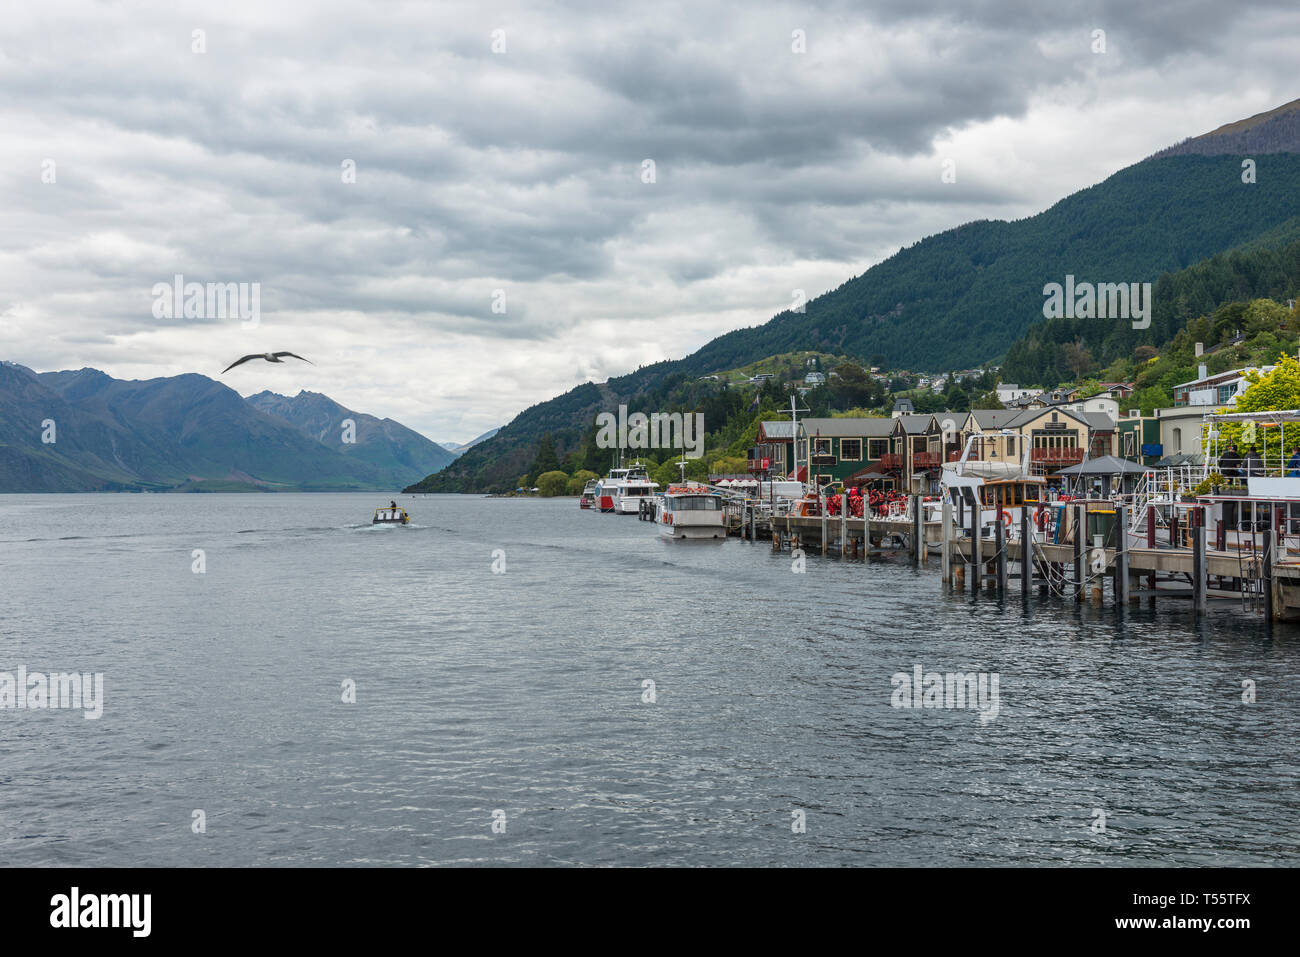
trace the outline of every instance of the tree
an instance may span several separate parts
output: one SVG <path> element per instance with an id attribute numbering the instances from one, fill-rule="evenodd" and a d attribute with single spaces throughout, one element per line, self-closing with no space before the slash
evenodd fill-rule
<path id="1" fill-rule="evenodd" d="M 1270 299 L 1255 299 L 1249 303 L 1243 315 L 1244 328 L 1249 335 L 1263 332 L 1275 332 L 1285 327 L 1290 314 L 1286 307 Z"/>
<path id="2" fill-rule="evenodd" d="M 581 495 L 587 484 L 588 483 L 597 479 L 597 474 L 591 471 L 583 469 L 579 469 L 573 473 L 568 482 L 566 488 L 567 495 Z"/>
<path id="3" fill-rule="evenodd" d="M 746 473 L 748 468 L 748 458 L 723 456 L 714 460 L 709 470 L 711 474 L 729 475 L 742 474 Z"/>
<path id="4" fill-rule="evenodd" d="M 542 473 L 537 479 L 537 485 L 540 495 L 544 497 L 553 497 L 565 494 L 567 484 L 570 476 L 561 471 L 553 470 Z"/>
<path id="5" fill-rule="evenodd" d="M 1168 392 L 1158 386 L 1150 386 L 1134 393 L 1129 400 L 1125 400 L 1125 408 L 1138 407 L 1142 415 L 1147 416 L 1153 415 L 1155 410 L 1159 408 L 1170 408 L 1174 402 Z"/>
<path id="6" fill-rule="evenodd" d="M 1250 384 L 1237 399 L 1235 412 L 1252 412 L 1290 410 L 1300 408 L 1300 363 L 1292 356 L 1284 354 L 1278 357 L 1275 368 L 1270 373 L 1250 372 L 1245 376 Z M 1246 441 L 1242 432 L 1250 427 L 1235 424 L 1219 426 L 1218 446 L 1223 449 L 1231 441 L 1238 442 L 1244 451 L 1246 445 L 1255 444 L 1267 462 L 1285 461 L 1283 450 L 1300 444 L 1300 424 L 1290 423 L 1279 428 L 1255 428 L 1255 442 Z"/>
<path id="7" fill-rule="evenodd" d="M 548 432 L 541 437 L 537 454 L 529 474 L 540 477 L 542 473 L 557 470 L 560 464 L 556 452 L 553 436 Z"/>
<path id="8" fill-rule="evenodd" d="M 662 486 L 666 487 L 671 484 L 677 483 L 681 474 L 676 460 L 671 459 L 666 461 L 651 473 L 653 479 Z"/>
<path id="9" fill-rule="evenodd" d="M 1077 381 L 1093 364 L 1093 358 L 1091 352 L 1081 339 L 1076 339 L 1071 343 L 1067 344 L 1063 349 L 1065 363 L 1072 372 Z"/>
<path id="10" fill-rule="evenodd" d="M 1300 408 L 1300 364 L 1295 357 L 1284 354 L 1278 357 L 1275 368 L 1266 374 L 1256 371 L 1247 373 L 1246 378 L 1250 384 L 1238 398 L 1235 411 L 1246 412 L 1287 410 Z"/>
<path id="11" fill-rule="evenodd" d="M 863 368 L 855 363 L 846 362 L 837 366 L 834 371 L 836 378 L 831 380 L 830 389 L 833 401 L 840 409 L 853 407 L 878 405 L 882 398 L 877 384 Z"/>

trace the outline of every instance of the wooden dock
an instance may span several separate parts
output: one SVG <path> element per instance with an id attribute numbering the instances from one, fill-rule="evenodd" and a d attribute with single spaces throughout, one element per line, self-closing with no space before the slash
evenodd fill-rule
<path id="1" fill-rule="evenodd" d="M 838 515 L 766 515 L 754 507 L 728 505 L 729 531 L 747 539 L 771 541 L 773 549 L 797 548 L 853 558 L 885 553 L 899 554 L 923 568 L 933 556 L 941 566 L 943 582 L 954 587 L 1007 592 L 1014 580 L 1026 597 L 1035 592 L 1084 601 L 1125 603 L 1158 596 L 1189 598 L 1197 615 L 1206 612 L 1209 598 L 1232 598 L 1256 605 L 1269 620 L 1300 621 L 1300 562 L 1279 557 L 1272 530 L 1264 530 L 1259 550 L 1211 549 L 1204 526 L 1180 529 L 1180 538 L 1190 546 L 1121 547 L 1077 541 L 1052 543 L 1032 525 L 1025 510 L 1019 529 L 1007 529 L 998 523 L 974 539 L 970 529 L 957 529 L 950 504 L 943 505 L 943 521 L 921 521 L 921 502 L 914 497 L 905 516 L 867 519 Z M 1127 541 L 1127 515 L 1124 506 L 1115 508 L 1119 541 Z M 1087 503 L 1076 503 L 1075 528 L 1086 528 Z M 1022 543 L 1029 542 L 1028 557 Z"/>

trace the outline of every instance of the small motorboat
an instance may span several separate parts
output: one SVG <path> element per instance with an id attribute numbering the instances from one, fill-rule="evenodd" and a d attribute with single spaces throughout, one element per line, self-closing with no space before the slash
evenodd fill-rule
<path id="1" fill-rule="evenodd" d="M 395 506 L 376 508 L 371 524 L 389 524 L 404 525 L 409 524 L 410 519 L 408 514 L 403 508 Z"/>

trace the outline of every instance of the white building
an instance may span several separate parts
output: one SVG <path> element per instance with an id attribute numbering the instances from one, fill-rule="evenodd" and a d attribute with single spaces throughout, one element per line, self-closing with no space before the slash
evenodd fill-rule
<path id="1" fill-rule="evenodd" d="M 1175 408 L 1203 406 L 1226 406 L 1235 405 L 1236 399 L 1249 385 L 1245 377 L 1247 372 L 1258 371 L 1265 374 L 1273 370 L 1275 366 L 1248 367 L 1222 372 L 1211 376 L 1206 374 L 1206 365 L 1201 365 L 1198 370 L 1199 378 L 1176 385 L 1173 390 Z"/>
<path id="2" fill-rule="evenodd" d="M 1203 452 L 1202 434 L 1203 416 L 1213 411 L 1217 407 L 1213 405 L 1202 405 L 1173 408 L 1157 409 L 1154 414 L 1159 421 L 1160 437 L 1163 456 L 1199 454 Z"/>
<path id="3" fill-rule="evenodd" d="M 996 395 L 999 402 L 1006 406 L 1020 398 L 1031 396 L 1036 393 L 1034 389 L 1022 388 L 1013 383 L 1001 383 L 996 386 Z"/>

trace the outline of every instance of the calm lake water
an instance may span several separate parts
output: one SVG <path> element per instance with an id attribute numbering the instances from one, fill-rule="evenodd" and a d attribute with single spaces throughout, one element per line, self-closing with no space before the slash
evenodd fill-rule
<path id="1" fill-rule="evenodd" d="M 937 571 L 809 555 L 804 575 L 763 543 L 669 543 L 634 517 L 582 513 L 573 501 L 403 496 L 415 524 L 388 528 L 366 525 L 382 495 L 0 495 L 0 672 L 103 672 L 103 716 L 94 721 L 73 710 L 0 710 L 0 860 L 9 865 L 1065 865 L 1295 864 L 1300 858 L 1300 628 L 1275 626 L 1222 601 L 1199 623 L 1179 599 L 1124 610 L 944 593 Z M 968 708 L 894 708 L 892 675 L 981 671 L 1000 676 L 996 718 Z M 1257 701 L 1243 704 L 1243 680 L 1255 681 Z M 202 809 L 207 832 L 193 833 L 194 811 Z M 493 832 L 494 811 L 504 811 L 504 833 Z M 355 703 L 344 702 L 344 682 L 355 682 Z"/>

